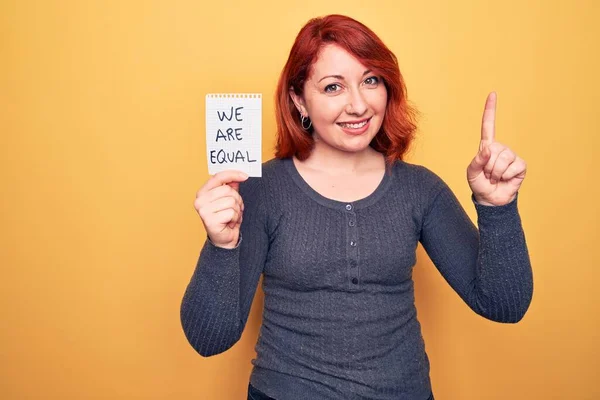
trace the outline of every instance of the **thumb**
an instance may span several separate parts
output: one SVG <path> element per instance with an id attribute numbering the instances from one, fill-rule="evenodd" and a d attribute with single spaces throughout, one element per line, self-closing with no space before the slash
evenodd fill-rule
<path id="1" fill-rule="evenodd" d="M 239 192 L 239 182 L 230 182 L 226 184 L 228 185 L 235 190 Z"/>
<path id="2" fill-rule="evenodd" d="M 488 146 L 482 145 L 482 148 L 471 162 L 467 169 L 467 175 L 468 179 L 473 179 L 483 171 L 485 166 L 488 162 L 491 156 L 491 152 Z"/>

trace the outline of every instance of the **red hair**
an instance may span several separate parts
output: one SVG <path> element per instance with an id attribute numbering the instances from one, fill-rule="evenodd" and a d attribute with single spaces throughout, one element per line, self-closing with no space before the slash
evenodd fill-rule
<path id="1" fill-rule="evenodd" d="M 307 159 L 314 145 L 312 134 L 302 129 L 299 113 L 290 96 L 290 88 L 298 95 L 302 95 L 305 81 L 309 78 L 312 64 L 317 60 L 320 49 L 327 44 L 336 44 L 352 55 L 364 65 L 382 78 L 387 91 L 387 100 L 386 111 L 381 128 L 370 144 L 372 148 L 385 155 L 388 163 L 402 159 L 415 135 L 417 111 L 408 104 L 405 85 L 395 56 L 385 45 L 374 32 L 360 22 L 342 15 L 329 15 L 324 17 L 311 19 L 298 33 L 278 82 L 275 101 L 277 132 L 276 158 L 287 158 L 294 155 L 301 160 Z"/>

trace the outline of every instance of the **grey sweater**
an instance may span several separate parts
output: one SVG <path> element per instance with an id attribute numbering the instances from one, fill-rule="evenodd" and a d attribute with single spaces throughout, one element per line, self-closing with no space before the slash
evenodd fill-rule
<path id="1" fill-rule="evenodd" d="M 278 400 L 297 399 L 388 399 L 425 400 L 431 392 L 429 366 L 415 304 L 412 270 L 416 260 L 416 249 L 419 241 L 443 277 L 471 309 L 485 318 L 499 322 L 516 323 L 523 317 L 531 301 L 533 288 L 532 272 L 516 199 L 507 205 L 494 207 L 479 205 L 472 199 L 477 212 L 479 230 L 475 227 L 450 189 L 438 176 L 424 167 L 399 161 L 390 167 L 376 190 L 366 198 L 348 204 L 323 197 L 305 182 L 290 159 L 273 159 L 263 165 L 263 178 L 251 178 L 239 186 L 245 206 L 240 242 L 235 249 L 218 248 L 206 240 L 181 305 L 181 322 L 187 339 L 199 354 L 209 356 L 224 352 L 238 341 L 246 323 L 259 278 L 263 274 L 264 307 L 263 318 L 250 380 L 257 389 Z"/>

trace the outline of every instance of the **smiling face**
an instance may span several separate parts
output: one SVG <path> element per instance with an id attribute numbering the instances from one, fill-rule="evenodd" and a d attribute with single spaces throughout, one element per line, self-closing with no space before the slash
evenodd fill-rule
<path id="1" fill-rule="evenodd" d="M 331 44 L 321 48 L 318 59 L 312 66 L 311 73 L 304 85 L 303 94 L 298 96 L 291 89 L 290 94 L 301 114 L 310 117 L 314 131 L 315 149 L 322 146 L 341 151 L 354 153 L 364 151 L 378 132 L 382 124 L 387 104 L 387 92 L 382 79 L 371 71 L 352 55 L 337 45 Z"/>

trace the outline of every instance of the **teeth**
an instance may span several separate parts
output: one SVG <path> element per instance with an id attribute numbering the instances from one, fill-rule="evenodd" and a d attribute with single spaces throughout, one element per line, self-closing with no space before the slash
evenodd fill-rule
<path id="1" fill-rule="evenodd" d="M 366 125 L 368 121 L 366 120 L 362 122 L 357 124 L 340 124 L 341 126 L 346 128 L 357 129 L 362 127 Z"/>

